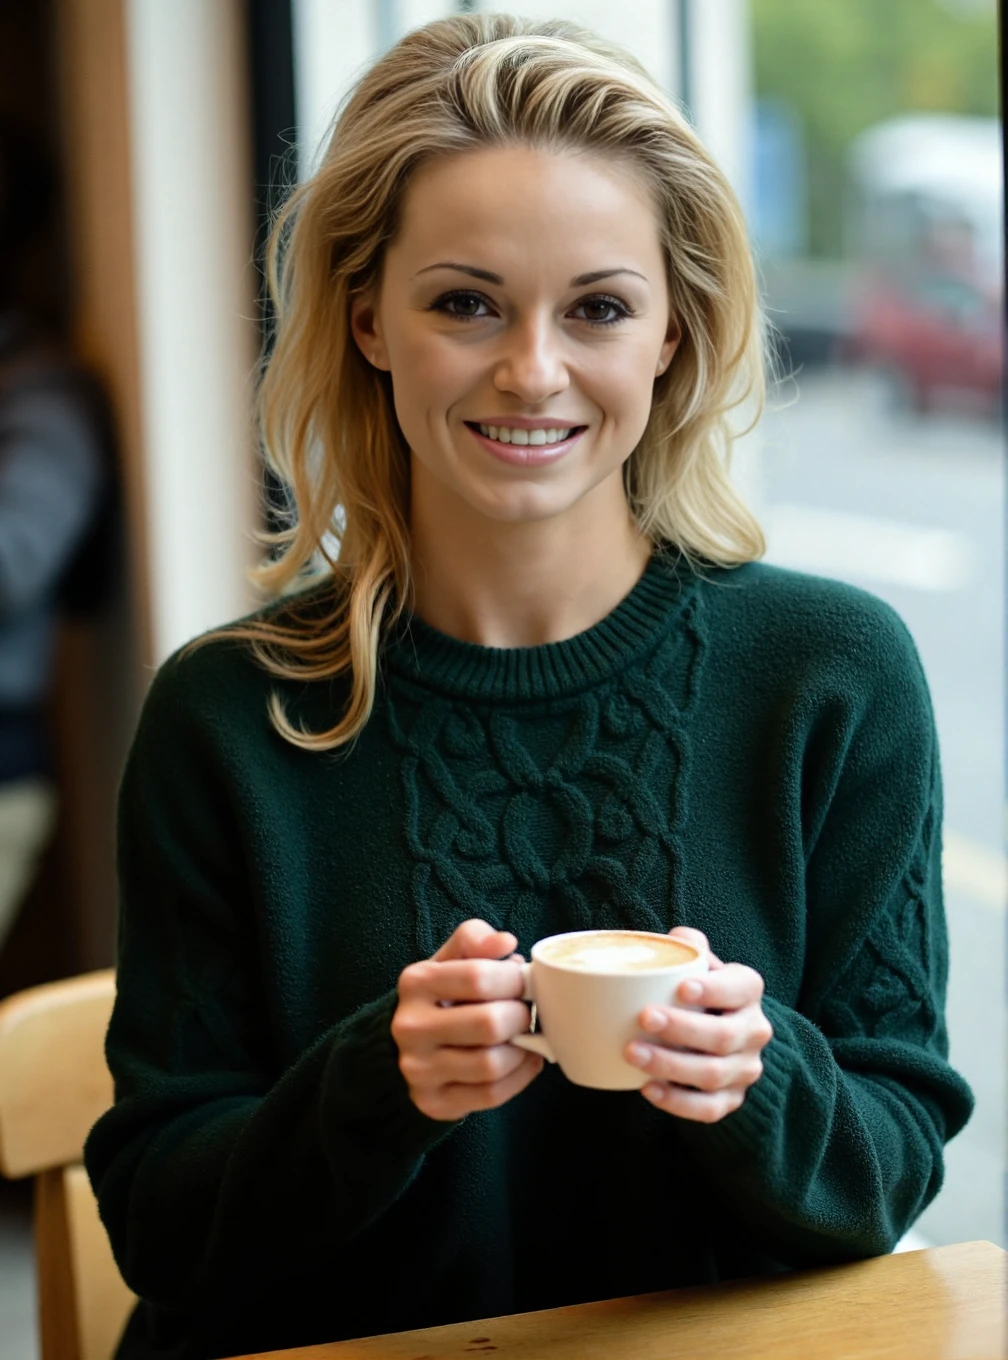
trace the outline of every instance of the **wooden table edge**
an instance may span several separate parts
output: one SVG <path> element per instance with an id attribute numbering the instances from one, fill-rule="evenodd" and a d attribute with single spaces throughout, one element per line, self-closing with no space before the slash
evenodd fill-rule
<path id="1" fill-rule="evenodd" d="M 962 1262 L 966 1257 L 981 1258 L 993 1277 L 998 1262 L 1002 1263 L 1008 1279 L 1008 1252 L 994 1243 L 983 1239 L 880 1256 L 770 1276 L 760 1276 L 568 1305 L 555 1308 L 488 1317 L 418 1329 L 386 1333 L 274 1351 L 250 1353 L 230 1360 L 354 1360 L 380 1360 L 384 1343 L 405 1355 L 408 1351 L 421 1360 L 436 1360 L 440 1354 L 450 1355 L 483 1353 L 470 1347 L 473 1338 L 487 1334 L 527 1331 L 530 1320 L 538 1319 L 546 1333 L 550 1321 L 560 1324 L 573 1316 L 586 1322 L 613 1314 L 631 1319 L 665 1304 L 674 1304 L 678 1312 L 685 1312 L 699 1300 L 758 1297 L 763 1312 L 784 1291 L 791 1292 L 809 1282 L 819 1283 L 892 1272 L 890 1263 L 921 1256 L 937 1266 Z M 490 1346 L 505 1358 L 510 1347 Z"/>

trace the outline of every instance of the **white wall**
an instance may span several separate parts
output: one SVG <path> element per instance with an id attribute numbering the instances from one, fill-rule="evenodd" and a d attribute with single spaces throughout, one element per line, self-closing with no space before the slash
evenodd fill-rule
<path id="1" fill-rule="evenodd" d="M 749 140 L 753 74 L 748 0 L 678 0 L 690 4 L 689 22 L 690 98 L 697 131 L 730 180 L 745 209 L 750 201 L 749 177 L 750 157 Z"/>
<path id="2" fill-rule="evenodd" d="M 292 0 L 292 17 L 299 174 L 303 180 L 310 174 L 316 163 L 321 144 L 340 99 L 377 53 L 378 26 L 375 0 Z"/>
<path id="3" fill-rule="evenodd" d="M 256 343 L 254 271 L 251 262 L 253 232 L 245 50 L 241 0 L 129 0 L 125 7 L 127 76 L 130 122 L 144 471 L 153 653 L 156 662 L 199 632 L 246 612 L 253 600 L 245 572 L 255 556 L 251 535 L 259 516 L 249 408 Z"/>
<path id="4" fill-rule="evenodd" d="M 457 7 L 452 0 L 394 0 L 400 34 L 442 17 L 447 17 L 458 12 Z M 501 8 L 506 10 L 507 6 L 502 4 Z"/>

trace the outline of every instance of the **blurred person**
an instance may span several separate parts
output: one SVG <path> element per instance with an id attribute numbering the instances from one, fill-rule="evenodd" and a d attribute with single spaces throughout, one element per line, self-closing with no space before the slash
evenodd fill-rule
<path id="1" fill-rule="evenodd" d="M 146 701 L 120 789 L 118 988 L 106 1046 L 117 1099 L 88 1135 L 84 1158 L 122 1275 L 139 1296 L 117 1355 L 185 1360 L 275 1350 L 888 1253 L 942 1185 L 944 1144 L 969 1119 L 973 1096 L 949 1063 L 943 1006 L 947 961 L 940 869 L 941 778 L 930 697 L 909 632 L 884 602 L 840 583 L 762 566 L 763 534 L 727 476 L 734 417 L 764 390 L 762 330 L 746 226 L 729 184 L 674 104 L 624 50 L 574 25 L 481 14 L 438 21 L 409 33 L 364 74 L 342 108 L 318 171 L 293 194 L 271 238 L 278 330 L 260 391 L 263 443 L 297 508 L 259 578 L 280 600 L 181 649 L 160 668 Z M 587 926 L 677 934 L 711 951 L 711 972 L 678 992 L 696 1011 L 649 1006 L 626 1056 L 649 1077 L 640 1093 L 585 1089 L 508 1042 L 529 1028 L 519 961 L 538 938 Z"/>
<path id="2" fill-rule="evenodd" d="M 93 586 L 96 532 L 107 529 L 102 513 L 107 501 L 106 436 L 96 385 L 49 334 L 47 326 L 19 299 L 18 266 L 22 251 L 48 225 L 55 198 L 55 170 L 37 145 L 8 123 L 0 126 L 0 950 L 5 943 L 55 825 L 58 798 L 48 722 L 57 622 L 62 607 L 72 599 L 83 600 Z"/>

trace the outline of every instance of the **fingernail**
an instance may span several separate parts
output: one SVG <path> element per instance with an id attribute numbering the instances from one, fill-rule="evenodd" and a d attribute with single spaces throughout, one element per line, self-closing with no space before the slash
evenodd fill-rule
<path id="1" fill-rule="evenodd" d="M 698 981 L 692 980 L 688 980 L 681 984 L 678 990 L 678 996 L 681 1000 L 690 1001 L 698 1000 L 702 994 L 702 986 Z"/>
<path id="2" fill-rule="evenodd" d="M 628 1050 L 628 1054 L 631 1062 L 643 1066 L 650 1061 L 652 1051 L 649 1046 L 638 1043 L 631 1043 Z"/>
<path id="3" fill-rule="evenodd" d="M 645 1009 L 642 1019 L 643 1021 L 643 1028 L 650 1032 L 658 1032 L 664 1027 L 665 1019 L 661 1012 L 656 1009 Z"/>
<path id="4" fill-rule="evenodd" d="M 647 1098 L 655 1100 L 659 1099 L 663 1093 L 663 1089 L 660 1084 L 650 1083 L 643 1088 L 643 1093 Z"/>

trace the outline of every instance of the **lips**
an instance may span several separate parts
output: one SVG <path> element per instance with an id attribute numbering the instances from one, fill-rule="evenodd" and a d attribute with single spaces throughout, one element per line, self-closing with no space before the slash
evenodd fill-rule
<path id="1" fill-rule="evenodd" d="M 552 444 L 510 444 L 491 439 L 481 433 L 477 424 L 465 421 L 466 426 L 485 451 L 499 461 L 514 467 L 538 467 L 558 461 L 571 449 L 588 427 L 584 425 L 569 427 L 571 432 L 565 440 Z"/>

